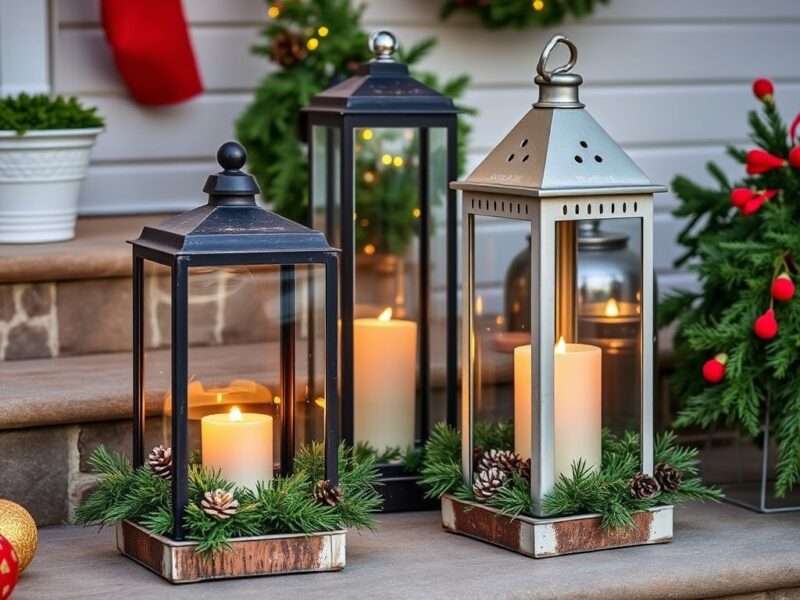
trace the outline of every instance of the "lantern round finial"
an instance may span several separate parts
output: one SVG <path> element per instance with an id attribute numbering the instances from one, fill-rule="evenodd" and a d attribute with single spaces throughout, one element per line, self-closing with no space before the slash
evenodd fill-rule
<path id="1" fill-rule="evenodd" d="M 563 35 L 557 34 L 552 37 L 543 50 L 537 65 L 537 76 L 533 79 L 539 87 L 539 101 L 533 106 L 539 108 L 581 108 L 585 105 L 579 102 L 578 89 L 583 80 L 580 75 L 570 72 L 577 62 L 577 47 L 572 41 Z M 569 49 L 570 55 L 567 63 L 550 70 L 546 66 L 551 53 L 558 44 L 563 44 Z"/>
<path id="2" fill-rule="evenodd" d="M 247 154 L 245 149 L 239 142 L 231 141 L 223 144 L 219 149 L 216 156 L 219 164 L 225 171 L 239 171 L 245 165 L 247 158 Z"/>
<path id="3" fill-rule="evenodd" d="M 373 31 L 369 36 L 369 46 L 374 56 L 375 60 L 382 61 L 394 61 L 392 57 L 398 46 L 397 38 L 390 31 L 384 30 Z"/>

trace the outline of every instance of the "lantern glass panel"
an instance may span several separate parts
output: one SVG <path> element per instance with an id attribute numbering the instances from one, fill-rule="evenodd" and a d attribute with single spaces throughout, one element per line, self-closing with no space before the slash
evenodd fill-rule
<path id="1" fill-rule="evenodd" d="M 530 401 L 524 402 L 514 398 L 520 391 L 514 376 L 527 376 L 528 383 L 530 369 L 520 372 L 518 365 L 525 347 L 531 348 L 531 329 L 510 329 L 511 318 L 524 307 L 516 305 L 509 307 L 513 314 L 506 314 L 504 298 L 504 278 L 517 254 L 529 245 L 530 221 L 491 216 L 475 215 L 470 218 L 468 233 L 475 242 L 471 259 L 471 321 L 469 346 L 472 394 L 473 446 L 479 446 L 484 450 L 512 447 L 529 458 L 530 434 L 521 434 L 530 430 Z M 481 209 L 494 210 L 490 205 Z M 500 209 L 499 201 L 495 210 Z"/>
<path id="2" fill-rule="evenodd" d="M 152 415 L 155 411 L 160 409 L 158 416 L 150 416 L 146 418 L 144 432 L 144 450 L 146 455 L 153 447 L 160 445 L 171 446 L 171 432 L 170 421 L 171 411 L 167 413 L 172 374 L 171 363 L 172 340 L 171 335 L 171 269 L 155 263 L 145 262 L 145 280 L 143 300 L 143 340 L 144 350 L 142 391 L 147 414 Z"/>
<path id="3" fill-rule="evenodd" d="M 313 138 L 312 142 L 313 154 L 311 158 L 312 165 L 311 202 L 313 207 L 312 218 L 312 227 L 319 231 L 325 232 L 329 243 L 335 247 L 342 247 L 340 238 L 341 192 L 340 176 L 341 170 L 341 130 L 335 127 L 313 126 L 311 134 Z"/>
<path id="4" fill-rule="evenodd" d="M 353 217 L 356 268 L 354 314 L 354 439 L 356 443 L 367 443 L 381 452 L 390 448 L 406 449 L 414 446 L 420 435 L 421 425 L 419 421 L 421 399 L 429 390 L 423 391 L 419 368 L 423 304 L 429 305 L 430 298 L 421 295 L 420 266 L 425 258 L 420 238 L 424 207 L 421 195 L 420 130 L 412 128 L 364 128 L 354 129 L 354 189 L 355 209 Z"/>
<path id="5" fill-rule="evenodd" d="M 579 243 L 578 258 L 578 342 L 599 346 L 602 350 L 602 426 L 617 434 L 627 431 L 638 431 L 640 426 L 642 383 L 640 348 L 641 334 L 642 255 L 641 236 L 641 218 L 626 219 L 605 219 L 598 224 L 600 243 Z"/>

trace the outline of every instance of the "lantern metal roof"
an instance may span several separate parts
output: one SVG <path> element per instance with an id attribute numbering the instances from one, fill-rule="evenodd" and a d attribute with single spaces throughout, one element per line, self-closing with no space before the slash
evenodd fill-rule
<path id="1" fill-rule="evenodd" d="M 465 180 L 451 184 L 454 189 L 538 197 L 635 194 L 663 192 L 668 188 L 653 183 L 625 152 L 585 109 L 578 96 L 578 89 L 583 80 L 581 76 L 570 72 L 577 60 L 577 50 L 574 44 L 563 36 L 556 34 L 546 46 L 538 63 L 535 82 L 539 87 L 539 101 L 488 155 Z M 545 68 L 549 54 L 558 43 L 566 44 L 571 52 L 568 64 L 549 71 Z"/>
<path id="2" fill-rule="evenodd" d="M 435 114 L 454 114 L 458 112 L 451 99 L 439 93 L 411 76 L 407 65 L 394 61 L 393 56 L 397 48 L 397 41 L 394 35 L 387 31 L 376 31 L 369 36 L 369 44 L 374 56 L 371 61 L 360 65 L 355 75 L 314 96 L 304 112 L 332 112 L 342 114 L 418 113 Z"/>
<path id="3" fill-rule="evenodd" d="M 203 189 L 208 195 L 207 204 L 171 218 L 157 226 L 145 227 L 139 238 L 128 243 L 151 250 L 158 255 L 169 257 L 180 255 L 204 254 L 261 254 L 295 252 L 333 252 L 324 235 L 259 206 L 254 199 L 260 190 L 254 178 L 240 170 L 246 162 L 246 150 L 236 142 L 227 142 L 218 149 L 217 159 L 223 171 L 209 176 Z"/>

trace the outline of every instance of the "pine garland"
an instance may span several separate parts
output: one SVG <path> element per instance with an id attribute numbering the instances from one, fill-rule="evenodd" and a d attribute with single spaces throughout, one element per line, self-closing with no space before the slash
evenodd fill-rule
<path id="1" fill-rule="evenodd" d="M 315 94 L 352 75 L 359 64 L 371 58 L 368 46 L 368 32 L 361 27 L 364 5 L 355 6 L 350 0 L 281 0 L 269 4 L 270 20 L 261 32 L 265 42 L 254 48 L 254 53 L 266 57 L 278 65 L 278 69 L 266 76 L 257 87 L 254 100 L 236 122 L 237 137 L 247 148 L 249 158 L 248 165 L 260 184 L 263 199 L 281 214 L 301 223 L 308 223 L 308 180 L 306 148 L 301 139 L 305 134 L 300 112 Z M 402 170 L 418 168 L 412 164 L 383 163 L 383 137 L 375 135 L 369 143 L 363 139 L 364 150 L 359 157 L 359 172 L 374 174 L 370 181 L 358 180 L 357 208 L 360 226 L 356 228 L 357 246 L 360 250 L 371 244 L 370 252 L 402 254 L 410 240 L 416 233 L 416 222 L 413 217 L 418 195 L 416 179 Z M 442 83 L 432 74 L 418 71 L 413 74 L 425 84 L 452 98 L 461 97 L 470 79 L 463 75 Z M 406 49 L 401 44 L 396 55 L 397 59 L 412 66 L 418 64 L 436 45 L 437 39 L 427 38 Z M 469 127 L 464 120 L 459 119 L 459 172 L 464 168 Z M 397 156 L 411 156 L 415 150 L 416 140 L 412 140 L 393 152 Z"/>
<path id="2" fill-rule="evenodd" d="M 578 19 L 590 16 L 596 3 L 607 4 L 611 0 L 446 0 L 441 11 L 442 18 L 446 18 L 458 11 L 467 11 L 477 16 L 485 27 L 490 29 L 544 27 L 560 24 L 568 15 Z"/>
<path id="3" fill-rule="evenodd" d="M 230 549 L 230 540 L 239 537 L 286 533 L 311 533 L 350 528 L 375 530 L 377 523 L 371 514 L 380 509 L 382 501 L 375 489 L 377 472 L 371 459 L 358 460 L 341 444 L 338 451 L 339 472 L 342 497 L 334 507 L 316 501 L 313 494 L 315 483 L 324 478 L 324 446 L 315 443 L 302 447 L 295 460 L 295 473 L 287 477 L 278 477 L 266 484 L 259 482 L 255 490 L 236 487 L 216 472 L 195 463 L 189 467 L 189 503 L 186 510 L 184 525 L 188 539 L 198 542 L 196 553 L 212 553 Z M 99 446 L 90 458 L 90 464 L 99 475 L 97 488 L 75 512 L 74 520 L 77 524 L 106 526 L 130 519 L 157 534 L 168 534 L 173 529 L 170 482 L 155 475 L 145 467 L 134 469 L 126 457 Z M 204 494 L 211 490 L 224 490 L 232 493 L 239 504 L 238 510 L 229 518 L 222 520 L 213 518 L 200 506 Z"/>
<path id="4" fill-rule="evenodd" d="M 654 459 L 656 463 L 668 463 L 683 474 L 683 480 L 675 491 L 660 490 L 650 498 L 642 500 L 632 497 L 628 484 L 640 469 L 639 456 L 640 443 L 638 434 L 628 432 L 618 437 L 605 430 L 603 434 L 602 468 L 598 471 L 589 469 L 583 461 L 573 464 L 571 476 L 561 475 L 553 491 L 543 499 L 542 509 L 551 516 L 566 516 L 578 514 L 597 513 L 602 516 L 602 528 L 628 528 L 634 526 L 633 515 L 659 504 L 679 504 L 686 500 L 720 500 L 722 493 L 716 488 L 704 486 L 698 476 L 697 449 L 676 446 L 675 434 L 668 432 L 657 436 L 654 445 Z M 460 433 L 447 424 L 439 423 L 433 430 L 425 449 L 425 459 L 420 484 L 427 489 L 425 496 L 439 498 L 447 492 L 470 502 L 480 502 L 463 480 L 461 469 L 461 446 Z M 535 507 L 528 482 L 515 473 L 486 504 L 509 516 L 532 515 Z M 506 440 L 506 444 L 495 449 L 511 450 L 514 443 Z M 477 435 L 474 444 L 479 445 Z"/>
<path id="5" fill-rule="evenodd" d="M 797 170 L 784 163 L 797 139 L 790 139 L 769 87 L 769 94 L 755 92 L 762 101 L 762 112 L 751 111 L 748 115 L 752 141 L 778 161 L 776 167 L 749 175 L 735 183 L 729 182 L 718 166 L 709 163 L 708 170 L 718 185 L 712 190 L 679 176 L 671 184 L 682 204 L 672 214 L 687 221 L 677 240 L 686 250 L 676 262 L 676 267 L 686 266 L 697 274 L 702 292 L 677 291 L 662 301 L 659 314 L 661 327 L 677 321 L 675 343 L 676 371 L 670 382 L 683 407 L 674 425 L 678 427 L 694 425 L 706 428 L 718 423 L 737 428 L 755 441 L 760 439 L 769 399 L 770 437 L 777 440 L 779 454 L 775 493 L 784 497 L 800 479 L 800 333 L 800 301 L 774 302 L 769 291 L 775 277 L 784 270 L 793 280 L 800 272 L 796 258 L 800 257 L 800 184 Z M 778 193 L 750 214 L 731 205 L 733 189 L 743 187 L 745 193 L 772 189 Z M 754 321 L 768 309 L 773 308 L 780 332 L 771 340 L 760 339 L 754 332 Z M 727 355 L 721 381 L 713 385 L 699 375 L 704 362 L 720 352 Z M 727 154 L 753 171 L 755 155 L 730 146 Z"/>

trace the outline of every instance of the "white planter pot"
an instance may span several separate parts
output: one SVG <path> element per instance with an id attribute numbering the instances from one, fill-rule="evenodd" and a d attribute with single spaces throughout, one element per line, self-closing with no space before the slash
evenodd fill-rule
<path id="1" fill-rule="evenodd" d="M 0 243 L 29 243 L 71 240 L 74 236 L 80 190 L 88 166 L 91 150 L 102 128 L 84 128 L 86 129 L 42 130 L 29 131 L 21 136 L 12 131 L 0 131 Z"/>

